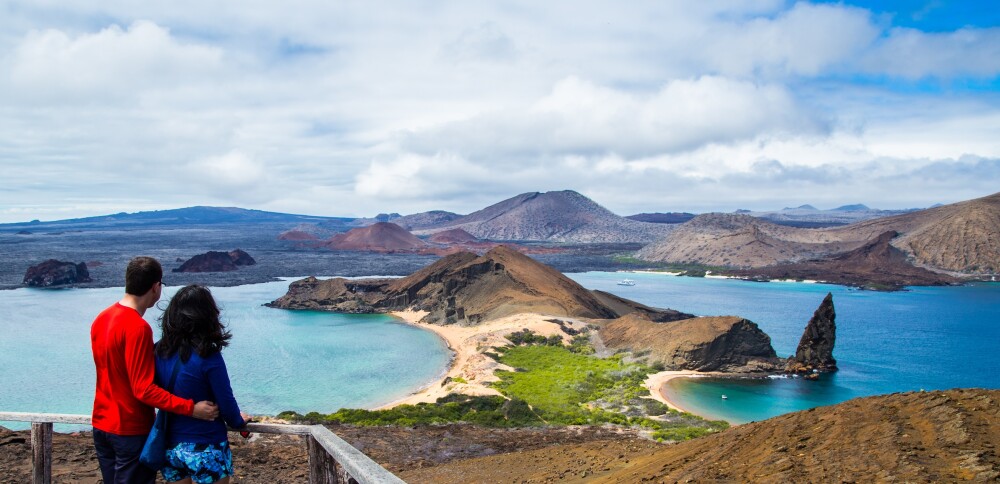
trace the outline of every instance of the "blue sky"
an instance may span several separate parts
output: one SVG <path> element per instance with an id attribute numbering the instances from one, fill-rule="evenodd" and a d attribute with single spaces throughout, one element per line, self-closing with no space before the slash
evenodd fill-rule
<path id="1" fill-rule="evenodd" d="M 364 216 L 386 211 L 410 213 L 434 209 L 468 212 L 522 192 L 574 189 L 617 212 L 766 210 L 809 203 L 824 209 L 856 202 L 879 208 L 924 207 L 992 194 L 1000 187 L 1000 17 L 990 2 L 902 2 L 671 1 L 622 3 L 577 1 L 484 3 L 440 1 L 294 2 L 169 2 L 10 0 L 0 8 L 0 223 L 203 205 L 232 206 L 317 215 Z"/>

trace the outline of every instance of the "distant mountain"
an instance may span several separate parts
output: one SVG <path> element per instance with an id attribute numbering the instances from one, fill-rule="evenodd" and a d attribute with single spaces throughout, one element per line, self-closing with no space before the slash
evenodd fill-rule
<path id="1" fill-rule="evenodd" d="M 649 242 L 666 235 L 673 228 L 669 225 L 638 222 L 618 216 L 586 197 L 574 191 L 542 192 L 525 193 L 503 201 L 468 215 L 428 228 L 413 232 L 419 235 L 426 235 L 445 230 L 459 228 L 480 239 L 495 240 L 539 241 L 589 243 Z"/>
<path id="2" fill-rule="evenodd" d="M 665 238 L 638 251 L 638 257 L 647 260 L 745 268 L 766 266 L 782 262 L 806 259 L 853 248 L 857 245 L 844 244 L 837 238 L 813 231 L 778 225 L 746 214 L 730 214 L 713 213 L 699 215 L 690 221 L 679 226 Z"/>
<path id="3" fill-rule="evenodd" d="M 834 229 L 828 229 L 828 233 L 844 239 L 869 240 L 886 231 L 893 230 L 902 234 L 891 243 L 902 250 L 918 264 L 926 267 L 969 274 L 1000 274 L 1000 192 L 990 196 L 886 218 L 873 220 Z"/>
<path id="4" fill-rule="evenodd" d="M 677 224 L 686 222 L 695 217 L 695 214 L 674 212 L 667 213 L 643 213 L 627 216 L 625 218 L 632 220 L 643 222 L 652 223 Z"/>
<path id="5" fill-rule="evenodd" d="M 871 211 L 872 209 L 863 204 L 853 204 L 851 205 L 846 205 L 835 208 L 834 211 L 856 212 L 859 211 Z"/>
<path id="6" fill-rule="evenodd" d="M 745 268 L 759 267 L 825 257 L 861 247 L 889 231 L 899 232 L 899 236 L 892 240 L 891 245 L 901 250 L 915 265 L 938 271 L 951 271 L 972 275 L 994 274 L 1000 272 L 1000 244 L 995 243 L 1000 230 L 1000 193 L 978 199 L 833 228 L 807 229 L 780 226 L 742 214 L 709 214 L 701 215 L 682 225 L 662 240 L 644 247 L 639 253 L 639 257 L 652 261 L 687 262 Z"/>
<path id="7" fill-rule="evenodd" d="M 931 271 L 911 264 L 903 251 L 891 245 L 892 240 L 898 235 L 895 231 L 887 231 L 868 243 L 856 249 L 819 259 L 731 272 L 726 274 L 755 280 L 768 279 L 782 279 L 815 280 L 846 285 L 889 290 L 898 290 L 905 286 L 916 286 L 943 285 L 957 283 L 957 279 L 947 275 Z"/>
<path id="8" fill-rule="evenodd" d="M 777 211 L 759 211 L 739 210 L 735 212 L 750 215 L 783 225 L 810 228 L 844 225 L 866 220 L 892 216 L 908 213 L 917 209 L 897 210 L 885 210 L 873 209 L 861 204 L 846 205 L 828 210 L 821 210 L 809 204 L 805 204 L 798 207 L 787 207 Z"/>
<path id="9" fill-rule="evenodd" d="M 0 230 L 42 229 L 51 228 L 56 229 L 81 228 L 109 228 L 143 226 L 252 223 L 276 222 L 293 224 L 327 222 L 343 223 L 354 219 L 347 218 L 298 215 L 228 207 L 195 206 L 177 209 L 129 213 L 122 212 L 110 215 L 42 222 L 36 221 L 22 223 L 0 224 Z"/>
<path id="10" fill-rule="evenodd" d="M 427 248 L 428 244 L 397 225 L 385 222 L 379 222 L 370 226 L 357 228 L 344 233 L 334 235 L 329 241 L 325 242 L 323 246 L 337 250 L 350 250 L 384 252 L 414 251 Z"/>

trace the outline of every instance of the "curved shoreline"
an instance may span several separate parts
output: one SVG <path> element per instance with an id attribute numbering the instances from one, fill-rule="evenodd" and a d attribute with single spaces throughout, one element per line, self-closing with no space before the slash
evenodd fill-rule
<path id="1" fill-rule="evenodd" d="M 419 322 L 428 313 L 417 311 L 399 311 L 388 313 L 402 322 L 434 333 L 444 340 L 452 354 L 449 366 L 442 376 L 407 396 L 380 406 L 375 409 L 386 409 L 406 404 L 431 403 L 451 393 L 479 396 L 502 395 L 489 384 L 499 379 L 494 375 L 494 371 L 500 369 L 511 371 L 514 370 L 484 354 L 487 350 L 507 345 L 506 334 L 523 329 L 528 329 L 543 336 L 561 335 L 566 343 L 571 338 L 564 333 L 558 324 L 546 320 L 555 317 L 533 313 L 522 313 L 486 322 L 476 326 L 440 325 Z M 566 324 L 582 328 L 587 323 L 559 317 Z"/>
<path id="2" fill-rule="evenodd" d="M 710 377 L 731 376 L 723 373 L 715 372 L 702 372 L 690 370 L 669 370 L 649 375 L 643 385 L 650 391 L 651 398 L 665 404 L 671 409 L 699 416 L 708 420 L 719 420 L 719 418 L 699 413 L 678 404 L 676 398 L 672 398 L 666 393 L 666 389 L 669 382 L 675 379 L 682 378 L 701 378 Z"/>

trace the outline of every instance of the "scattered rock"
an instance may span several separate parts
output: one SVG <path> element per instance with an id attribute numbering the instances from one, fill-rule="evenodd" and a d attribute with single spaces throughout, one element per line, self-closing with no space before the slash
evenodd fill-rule
<path id="1" fill-rule="evenodd" d="M 57 259 L 49 259 L 37 265 L 29 267 L 24 276 L 23 284 L 33 287 L 47 287 L 70 284 L 92 282 L 86 263 L 82 262 L 78 264 L 56 260 Z"/>

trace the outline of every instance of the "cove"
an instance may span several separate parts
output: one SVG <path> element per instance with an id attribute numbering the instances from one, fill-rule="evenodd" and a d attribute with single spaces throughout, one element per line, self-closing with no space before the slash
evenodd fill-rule
<path id="1" fill-rule="evenodd" d="M 288 281 L 211 289 L 221 308 L 223 321 L 234 335 L 224 353 L 236 398 L 245 412 L 270 416 L 286 410 L 329 413 L 341 408 L 371 408 L 401 399 L 444 374 L 451 354 L 444 342 L 431 332 L 408 326 L 387 315 L 356 315 L 274 309 L 261 305 L 286 293 Z M 91 414 L 95 375 L 88 334 L 93 317 L 124 294 L 121 288 L 100 289 L 21 289 L 0 292 L 0 407 L 3 411 Z M 147 311 L 145 318 L 154 327 L 154 340 L 159 334 L 157 318 L 177 287 L 168 287 L 157 307 Z M 7 428 L 27 428 L 27 424 L 4 422 Z"/>
<path id="2" fill-rule="evenodd" d="M 1000 360 L 993 351 L 1000 338 L 1000 283 L 980 283 L 951 287 L 911 287 L 899 292 L 873 292 L 833 285 L 786 282 L 761 283 L 729 279 L 679 277 L 656 273 L 627 273 L 590 272 L 568 275 L 587 288 L 607 291 L 652 306 L 670 308 L 698 315 L 738 315 L 757 323 L 772 339 L 772 344 L 781 358 L 793 354 L 806 324 L 828 291 L 833 293 L 836 313 L 837 339 L 834 352 L 840 371 L 823 377 L 817 382 L 789 379 L 732 380 L 726 379 L 675 379 L 668 384 L 667 395 L 683 407 L 698 414 L 737 423 L 761 420 L 785 413 L 839 403 L 852 398 L 905 391 L 936 390 L 961 387 L 1000 388 Z M 635 280 L 636 286 L 620 286 L 616 283 L 625 277 Z"/>

